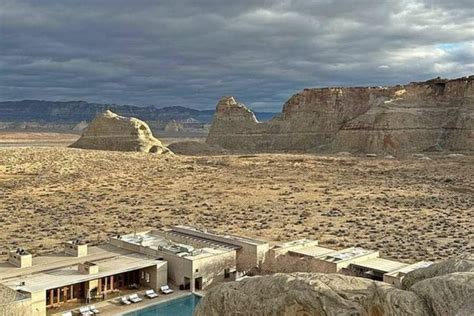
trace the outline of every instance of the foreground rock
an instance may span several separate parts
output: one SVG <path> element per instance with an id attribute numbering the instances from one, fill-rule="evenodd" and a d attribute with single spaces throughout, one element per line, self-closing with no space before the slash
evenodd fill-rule
<path id="1" fill-rule="evenodd" d="M 384 315 L 462 315 L 473 306 L 474 292 L 474 281 L 472 272 L 455 272 L 417 282 L 408 290 L 402 290 L 385 283 L 354 277 L 335 274 L 303 273 L 279 274 L 250 278 L 237 282 L 226 283 L 209 290 L 196 309 L 195 316 L 233 315 L 252 315 Z"/>
<path id="2" fill-rule="evenodd" d="M 120 116 L 110 111 L 106 111 L 95 118 L 89 125 L 79 140 L 69 146 L 75 148 L 100 150 L 119 151 L 132 151 L 156 153 L 168 153 L 170 152 L 159 140 L 154 137 L 148 125 L 144 122 L 138 119 Z"/>
<path id="3" fill-rule="evenodd" d="M 302 152 L 321 151 L 337 152 L 342 151 L 368 153 L 387 153 L 395 155 L 412 152 L 452 150 L 457 151 L 474 151 L 474 76 L 452 80 L 436 79 L 424 82 L 391 87 L 335 88 L 307 89 L 294 95 L 286 102 L 280 115 L 267 122 L 258 122 L 253 112 L 230 97 L 224 97 L 219 101 L 207 141 L 211 145 L 218 145 L 227 149 L 246 152 L 263 152 L 296 151 Z"/>

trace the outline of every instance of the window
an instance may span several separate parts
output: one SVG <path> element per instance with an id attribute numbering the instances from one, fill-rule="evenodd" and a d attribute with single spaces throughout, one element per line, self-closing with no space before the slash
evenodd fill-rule
<path id="1" fill-rule="evenodd" d="M 227 268 L 225 269 L 224 270 L 224 278 L 226 279 L 230 278 L 230 270 L 231 269 Z"/>
<path id="2" fill-rule="evenodd" d="M 149 283 L 150 281 L 150 274 L 149 273 L 145 273 L 146 282 Z"/>

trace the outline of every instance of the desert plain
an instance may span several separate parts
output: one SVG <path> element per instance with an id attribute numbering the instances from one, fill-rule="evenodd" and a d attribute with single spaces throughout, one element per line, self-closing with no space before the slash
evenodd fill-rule
<path id="1" fill-rule="evenodd" d="M 5 257 L 9 248 L 24 247 L 35 255 L 62 250 L 62 242 L 75 238 L 81 238 L 92 244 L 102 243 L 110 236 L 178 224 L 192 225 L 224 233 L 240 234 L 276 242 L 302 238 L 318 239 L 322 246 L 337 249 L 353 246 L 359 246 L 379 250 L 382 256 L 408 262 L 419 260 L 441 260 L 474 251 L 474 157 L 470 155 L 427 154 L 431 159 L 416 157 L 393 159 L 378 157 L 312 154 L 269 154 L 213 156 L 178 156 L 84 150 L 45 145 L 46 139 L 41 146 L 31 146 L 31 142 L 0 147 L 0 254 Z"/>

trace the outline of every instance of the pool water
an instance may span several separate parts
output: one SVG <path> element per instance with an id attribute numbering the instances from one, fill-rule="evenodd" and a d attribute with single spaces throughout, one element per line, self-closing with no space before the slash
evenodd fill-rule
<path id="1" fill-rule="evenodd" d="M 145 308 L 141 310 L 136 311 L 124 314 L 124 316 L 154 316 L 156 315 L 165 316 L 169 315 L 174 316 L 192 316 L 195 308 L 201 298 L 201 297 L 193 294 L 183 297 L 179 298 L 169 301 L 156 304 Z"/>

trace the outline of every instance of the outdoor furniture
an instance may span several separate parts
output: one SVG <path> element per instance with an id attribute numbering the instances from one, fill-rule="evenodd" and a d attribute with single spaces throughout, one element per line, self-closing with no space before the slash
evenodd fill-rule
<path id="1" fill-rule="evenodd" d="M 137 303 L 143 300 L 137 295 L 139 294 L 134 294 L 129 296 L 129 300 L 134 303 Z"/>
<path id="2" fill-rule="evenodd" d="M 121 297 L 120 299 L 122 304 L 127 305 L 131 304 L 131 302 L 126 298 L 128 297 Z"/>
<path id="3" fill-rule="evenodd" d="M 80 307 L 79 310 L 80 315 L 85 316 L 89 316 L 93 315 L 93 312 L 91 312 L 88 306 L 82 306 L 84 307 Z"/>
<path id="4" fill-rule="evenodd" d="M 156 292 L 153 289 L 145 291 L 145 296 L 151 299 L 157 297 L 159 296 L 157 295 L 159 294 L 155 293 Z"/>
<path id="5" fill-rule="evenodd" d="M 101 312 L 94 306 L 94 305 L 90 305 L 92 306 L 89 306 L 89 309 L 92 313 L 97 314 Z"/>
<path id="6" fill-rule="evenodd" d="M 164 285 L 166 286 L 161 286 L 160 288 L 161 292 L 165 294 L 169 294 L 175 292 L 171 289 L 170 289 L 168 285 Z"/>

